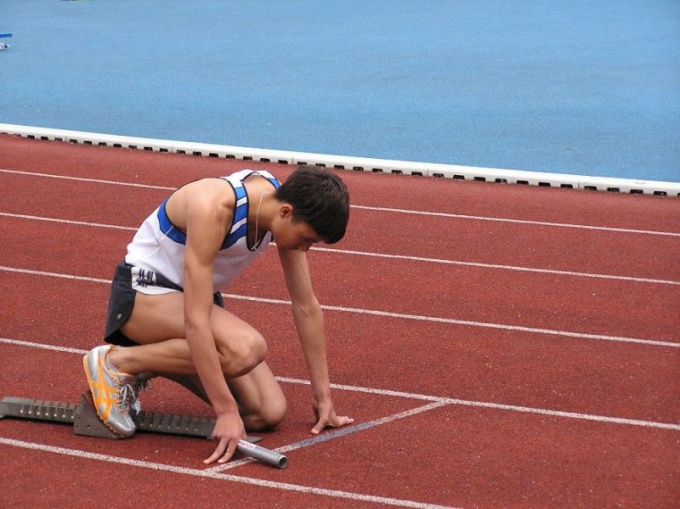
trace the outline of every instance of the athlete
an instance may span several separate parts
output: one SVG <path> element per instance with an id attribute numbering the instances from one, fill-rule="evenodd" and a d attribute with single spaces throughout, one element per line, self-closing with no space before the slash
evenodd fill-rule
<path id="1" fill-rule="evenodd" d="M 274 429 L 286 415 L 286 399 L 265 360 L 268 345 L 257 330 L 224 308 L 220 292 L 274 240 L 292 303 L 292 314 L 310 376 L 316 422 L 311 433 L 317 434 L 327 427 L 340 427 L 353 422 L 351 418 L 337 415 L 331 397 L 322 311 L 313 291 L 305 252 L 316 242 L 336 243 L 344 236 L 349 218 L 349 193 L 341 179 L 325 168 L 301 166 L 282 185 L 267 171 L 243 170 L 224 178 L 206 178 L 189 183 L 172 193 L 142 224 L 127 249 L 126 260 L 117 267 L 110 293 L 104 345 L 94 348 L 82 360 L 99 417 L 118 437 L 131 437 L 136 430 L 130 413 L 139 408 L 138 395 L 147 378 L 160 375 L 182 384 L 211 405 L 217 415 L 213 436 L 218 445 L 204 463 L 229 461 L 246 430 Z"/>

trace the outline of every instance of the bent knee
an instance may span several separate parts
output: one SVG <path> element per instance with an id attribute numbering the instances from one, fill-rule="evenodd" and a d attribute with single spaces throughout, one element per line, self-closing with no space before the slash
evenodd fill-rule
<path id="1" fill-rule="evenodd" d="M 284 419 L 287 413 L 287 403 L 284 397 L 279 400 L 270 402 L 255 413 L 252 413 L 242 416 L 246 429 L 250 431 L 268 431 L 276 429 Z"/>
<path id="2" fill-rule="evenodd" d="M 267 345 L 262 335 L 255 330 L 236 339 L 232 339 L 231 344 L 225 345 L 218 344 L 218 350 L 220 354 L 220 358 L 223 371 L 227 376 L 236 377 L 240 376 L 249 372 L 253 369 L 265 359 L 267 354 Z"/>

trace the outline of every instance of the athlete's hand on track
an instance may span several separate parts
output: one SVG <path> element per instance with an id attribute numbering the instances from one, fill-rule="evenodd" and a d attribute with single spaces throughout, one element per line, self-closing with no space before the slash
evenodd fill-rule
<path id="1" fill-rule="evenodd" d="M 334 409 L 332 401 L 328 401 L 318 403 L 314 400 L 313 407 L 314 413 L 317 419 L 317 424 L 312 428 L 311 432 L 313 435 L 317 435 L 326 428 L 339 428 L 345 426 L 354 422 L 354 419 L 346 416 L 338 416 Z"/>
<path id="2" fill-rule="evenodd" d="M 218 443 L 216 448 L 212 455 L 203 462 L 209 464 L 215 462 L 224 463 L 230 460 L 236 450 L 240 439 L 246 438 L 245 429 L 241 418 L 238 411 L 217 416 L 216 422 L 212 437 Z"/>

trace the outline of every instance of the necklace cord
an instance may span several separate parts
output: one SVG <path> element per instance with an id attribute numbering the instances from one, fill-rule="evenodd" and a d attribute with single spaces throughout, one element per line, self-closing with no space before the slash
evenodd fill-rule
<path id="1" fill-rule="evenodd" d="M 265 191 L 261 194 L 260 198 L 256 212 L 256 218 L 255 233 L 253 243 L 253 249 L 257 249 L 258 245 L 259 217 L 260 210 L 262 203 L 263 199 L 265 195 L 265 194 L 269 194 L 269 192 Z"/>

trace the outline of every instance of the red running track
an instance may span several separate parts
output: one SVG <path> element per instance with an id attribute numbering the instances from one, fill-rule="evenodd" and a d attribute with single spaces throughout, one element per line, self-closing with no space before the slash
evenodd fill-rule
<path id="1" fill-rule="evenodd" d="M 291 463 L 284 471 L 240 459 L 220 469 L 201 463 L 213 448 L 207 440 L 145 434 L 123 441 L 76 437 L 68 426 L 5 419 L 0 421 L 0 507 L 92 507 L 102 500 L 115 507 L 482 507 L 677 507 L 680 501 L 680 206 L 675 198 L 622 195 L 342 171 L 354 204 L 348 237 L 339 244 L 315 249 L 309 253 L 317 294 L 325 309 L 334 397 L 338 411 L 355 417 L 355 426 L 314 439 L 308 434 L 313 422 L 305 370 L 286 303 L 287 297 L 274 252 L 268 253 L 233 286 L 225 290 L 229 308 L 259 328 L 270 344 L 269 362 L 289 399 L 290 413 L 281 429 L 264 437 L 264 446 L 285 451 Z M 243 167 L 267 168 L 283 180 L 292 169 L 286 166 L 76 145 L 0 136 L 0 293 L 0 349 L 3 361 L 0 395 L 75 402 L 85 387 L 81 354 L 100 342 L 109 279 L 137 225 L 175 186 L 205 175 L 222 175 Z M 210 416 L 210 408 L 162 380 L 142 399 L 145 409 Z"/>

